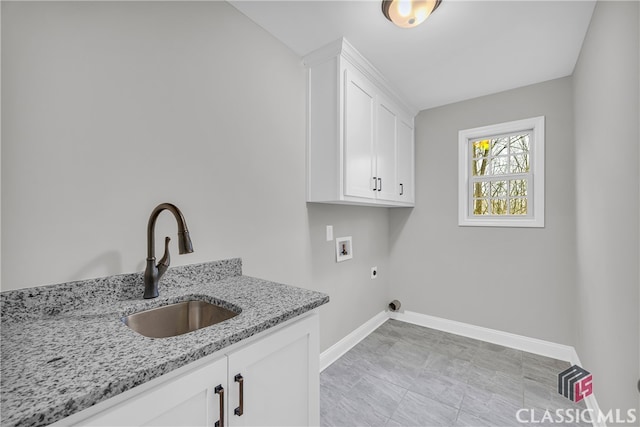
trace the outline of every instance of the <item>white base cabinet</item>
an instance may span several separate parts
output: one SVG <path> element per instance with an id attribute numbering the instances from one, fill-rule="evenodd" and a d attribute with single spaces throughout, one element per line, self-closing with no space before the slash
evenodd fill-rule
<path id="1" fill-rule="evenodd" d="M 311 343 L 309 337 L 310 332 L 307 324 L 296 324 L 287 328 L 286 333 L 277 334 L 249 345 L 228 356 L 228 382 L 230 391 L 228 420 L 230 426 L 292 426 L 319 425 L 319 348 L 317 343 Z M 236 379 L 239 374 L 243 377 L 243 392 Z M 239 409 L 242 409 L 242 416 L 237 415 Z"/>
<path id="2" fill-rule="evenodd" d="M 352 204 L 393 207 L 414 205 L 414 112 L 394 94 L 378 71 L 345 40 L 342 39 L 305 57 L 304 62 L 308 69 L 307 198 L 308 202 Z"/>
<path id="3" fill-rule="evenodd" d="M 198 366 L 181 368 L 178 375 L 168 374 L 113 398 L 63 420 L 53 425 L 98 426 L 202 426 L 214 427 L 235 426 L 290 426 L 319 425 L 319 364 L 318 315 L 314 311 L 300 319 L 287 322 L 275 332 L 265 332 L 229 348 L 192 364 Z"/>
<path id="4" fill-rule="evenodd" d="M 227 361 L 224 357 L 206 365 L 131 398 L 122 403 L 72 425 L 83 426 L 205 426 L 215 427 L 215 422 L 220 419 L 220 401 L 225 405 L 224 397 L 226 393 L 227 369 Z M 225 390 L 221 393 L 215 393 L 218 386 Z"/>

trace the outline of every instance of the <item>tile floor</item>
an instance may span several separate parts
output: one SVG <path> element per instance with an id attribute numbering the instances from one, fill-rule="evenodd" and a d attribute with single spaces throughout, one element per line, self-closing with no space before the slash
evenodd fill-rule
<path id="1" fill-rule="evenodd" d="M 584 410 L 584 402 L 575 404 L 557 393 L 557 374 L 570 365 L 566 362 L 398 321 L 389 320 L 321 373 L 321 426 L 476 426 L 571 425 L 586 426 L 590 424 L 552 423 L 542 421 L 546 409 L 556 416 L 555 409 L 562 408 Z M 520 423 L 516 416 L 520 408 L 528 409 L 519 417 L 530 422 Z"/>

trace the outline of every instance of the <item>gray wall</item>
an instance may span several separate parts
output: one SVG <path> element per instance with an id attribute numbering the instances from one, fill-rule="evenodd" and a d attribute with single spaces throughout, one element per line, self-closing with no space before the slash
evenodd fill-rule
<path id="1" fill-rule="evenodd" d="M 1 152 L 2 290 L 144 270 L 146 221 L 155 204 L 171 200 L 184 210 L 194 241 L 195 253 L 172 258 L 176 265 L 242 256 L 246 274 L 327 292 L 333 301 L 321 310 L 321 344 L 323 350 L 382 310 L 390 297 L 401 299 L 405 309 L 576 346 L 585 367 L 595 373 L 596 394 L 603 408 L 637 405 L 635 382 L 638 377 L 638 250 L 638 4 L 599 3 L 574 76 L 421 112 L 416 121 L 417 207 L 397 210 L 305 204 L 305 73 L 299 58 L 225 2 L 71 2 L 2 2 L 2 143 Z M 539 115 L 546 115 L 546 227 L 542 229 L 462 228 L 457 226 L 457 130 Z M 355 259 L 336 265 L 333 243 L 323 240 L 326 224 L 334 225 L 335 236 L 353 235 Z M 489 255 L 503 250 L 503 276 L 485 275 L 475 245 L 482 240 Z M 162 216 L 157 235 L 176 235 L 170 215 Z M 368 268 L 377 264 L 381 277 L 371 282 Z M 626 209 L 606 209 L 624 200 Z M 616 149 L 602 151 L 602 141 Z"/>
<path id="2" fill-rule="evenodd" d="M 179 265 L 242 256 L 246 274 L 330 293 L 331 303 L 321 309 L 321 345 L 323 350 L 385 308 L 388 271 L 388 212 L 384 209 L 366 209 L 341 206 L 307 206 L 305 202 L 305 113 L 306 73 L 299 58 L 226 2 L 2 2 L 2 290 L 7 290 L 143 270 L 146 253 L 146 223 L 153 207 L 164 201 L 174 202 L 184 211 L 196 252 L 179 257 L 174 245 L 172 264 Z M 336 236 L 353 235 L 355 259 L 335 264 L 333 244 L 324 240 L 326 224 L 333 224 Z M 162 214 L 157 227 L 158 254 L 162 235 L 175 236 L 176 230 L 171 214 Z M 376 281 L 369 280 L 369 267 L 378 264 L 381 275 Z"/>
<path id="3" fill-rule="evenodd" d="M 577 258 L 577 287 L 576 298 L 578 329 L 577 350 L 583 366 L 594 374 L 594 388 L 599 404 L 605 411 L 614 408 L 626 409 L 635 407 L 640 412 L 636 383 L 640 377 L 639 274 L 639 194 L 640 190 L 639 161 L 639 79 L 639 14 L 637 2 L 598 2 L 574 74 L 576 154 Z"/>
<path id="4" fill-rule="evenodd" d="M 416 207 L 411 211 L 391 211 L 390 218 L 391 269 L 390 295 L 402 301 L 407 310 L 565 344 L 573 344 L 575 331 L 573 298 L 575 279 L 575 204 L 572 96 L 571 78 L 563 78 L 547 82 L 423 111 L 416 117 Z M 458 214 L 458 130 L 537 116 L 546 117 L 546 203 L 545 228 L 458 227 Z"/>

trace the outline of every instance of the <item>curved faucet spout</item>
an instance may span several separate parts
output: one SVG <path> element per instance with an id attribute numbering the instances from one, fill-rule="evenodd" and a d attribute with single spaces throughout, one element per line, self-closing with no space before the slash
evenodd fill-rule
<path id="1" fill-rule="evenodd" d="M 192 244 L 184 217 L 182 213 L 175 205 L 168 203 L 162 203 L 153 210 L 150 216 L 147 229 L 147 254 L 146 267 L 144 275 L 144 283 L 145 285 L 144 298 L 156 298 L 159 294 L 158 289 L 158 285 L 160 278 L 169 267 L 170 258 L 168 246 L 170 238 L 166 236 L 165 243 L 165 252 L 160 262 L 156 266 L 155 261 L 155 223 L 160 213 L 165 210 L 169 210 L 174 216 L 178 225 L 178 246 L 180 254 L 192 253 L 193 249 Z"/>

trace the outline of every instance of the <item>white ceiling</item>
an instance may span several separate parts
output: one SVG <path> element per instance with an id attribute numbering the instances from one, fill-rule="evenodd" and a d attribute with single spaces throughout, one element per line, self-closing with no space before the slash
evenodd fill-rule
<path id="1" fill-rule="evenodd" d="M 524 1 L 444 0 L 438 9 L 421 25 L 412 29 L 401 29 L 389 22 L 381 12 L 381 0 L 339 1 L 311 1 L 231 0 L 232 5 L 301 56 L 338 39 L 343 36 L 376 67 L 407 102 L 420 110 L 570 75 L 573 71 L 596 1 Z"/>

